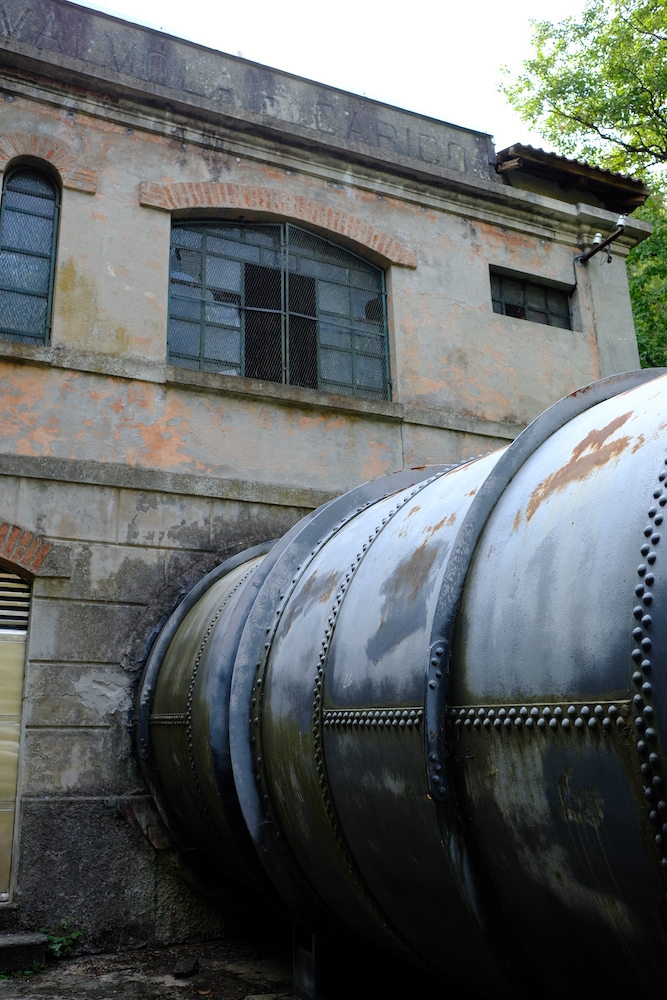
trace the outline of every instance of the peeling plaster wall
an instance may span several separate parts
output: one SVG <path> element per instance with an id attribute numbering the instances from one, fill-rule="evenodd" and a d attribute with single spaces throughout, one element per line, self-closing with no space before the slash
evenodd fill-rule
<path id="1" fill-rule="evenodd" d="M 169 472 L 192 472 L 202 476 L 240 477 L 256 481 L 268 480 L 279 488 L 299 483 L 302 487 L 326 489 L 334 494 L 403 467 L 400 426 L 396 423 L 300 408 L 287 408 L 274 402 L 215 395 L 138 381 L 6 364 L 0 365 L 0 389 L 4 402 L 0 454 L 47 457 L 102 463 L 125 463 L 132 468 L 157 469 Z"/>
<path id="2" fill-rule="evenodd" d="M 489 265 L 501 266 L 538 278 L 572 285 L 572 258 L 579 251 L 575 234 L 549 239 L 475 218 L 474 211 L 450 213 L 425 194 L 423 205 L 399 182 L 392 197 L 359 184 L 352 169 L 343 184 L 195 144 L 121 125 L 109 119 L 80 114 L 73 118 L 56 109 L 18 98 L 3 110 L 3 130 L 52 136 L 79 152 L 79 161 L 94 165 L 98 177 L 96 194 L 64 189 L 55 296 L 52 342 L 54 347 L 110 356 L 162 362 L 166 354 L 170 217 L 167 212 L 138 205 L 140 182 L 229 182 L 254 187 L 279 185 L 288 195 L 310 197 L 391 234 L 416 252 L 417 268 L 391 267 L 390 319 L 393 331 L 396 375 L 395 400 L 420 406 L 441 407 L 497 421 L 528 423 L 549 402 L 613 369 L 616 361 L 632 361 L 631 345 L 622 358 L 612 345 L 633 335 L 622 255 L 604 272 L 593 266 L 584 272 L 575 303 L 574 332 L 498 316 L 491 311 Z M 602 277 L 604 287 L 595 295 Z"/>

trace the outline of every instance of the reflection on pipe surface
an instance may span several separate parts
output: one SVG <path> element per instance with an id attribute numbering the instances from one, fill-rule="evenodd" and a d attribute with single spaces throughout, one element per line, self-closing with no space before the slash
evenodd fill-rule
<path id="1" fill-rule="evenodd" d="M 566 397 L 539 417 L 510 447 L 459 466 L 410 470 L 364 485 L 317 510 L 276 543 L 242 553 L 200 583 L 168 622 L 152 650 L 138 699 L 137 744 L 149 784 L 174 833 L 229 874 L 275 891 L 305 925 L 326 936 L 344 932 L 486 997 L 635 989 L 660 998 L 667 988 L 665 908 L 667 881 L 667 772 L 664 743 L 667 721 L 667 558 L 661 540 L 667 493 L 667 374 L 654 370 L 613 377 Z"/>

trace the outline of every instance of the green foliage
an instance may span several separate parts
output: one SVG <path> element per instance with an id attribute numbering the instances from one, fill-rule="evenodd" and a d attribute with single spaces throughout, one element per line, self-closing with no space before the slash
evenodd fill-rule
<path id="1" fill-rule="evenodd" d="M 45 929 L 41 929 L 40 933 L 46 934 L 47 938 L 46 948 L 49 955 L 56 959 L 66 958 L 71 954 L 76 943 L 83 933 L 80 929 L 73 929 L 73 922 L 70 920 L 61 922 L 57 931 L 52 933 Z"/>
<path id="2" fill-rule="evenodd" d="M 667 6 L 666 0 L 588 0 L 580 19 L 569 18 L 557 24 L 533 22 L 534 57 L 524 63 L 524 73 L 512 81 L 506 68 L 504 94 L 523 120 L 538 131 L 558 151 L 616 171 L 635 172 L 643 176 L 654 190 L 653 196 L 634 215 L 653 224 L 653 235 L 631 251 L 627 263 L 631 299 L 642 367 L 667 365 Z"/>
<path id="3" fill-rule="evenodd" d="M 667 4 L 661 0 L 589 0 L 580 19 L 569 18 L 557 24 L 533 22 L 534 57 L 524 63 L 524 73 L 513 81 L 505 68 L 506 82 L 502 88 L 511 104 L 523 120 L 535 128 L 559 151 L 614 170 L 637 170 L 643 174 L 650 166 L 667 164 Z"/>
<path id="4" fill-rule="evenodd" d="M 657 191 L 634 215 L 653 224 L 654 230 L 652 236 L 637 246 L 630 252 L 627 262 L 627 268 L 637 340 L 642 367 L 667 366 L 667 209 L 664 192 Z"/>
<path id="5" fill-rule="evenodd" d="M 28 969 L 12 972 L 0 972 L 0 980 L 21 978 L 26 979 L 30 979 L 41 974 L 44 968 L 36 960 Z"/>

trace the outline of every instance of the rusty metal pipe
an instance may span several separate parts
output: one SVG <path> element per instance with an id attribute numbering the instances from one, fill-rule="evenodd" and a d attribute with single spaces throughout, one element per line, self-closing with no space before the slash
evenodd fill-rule
<path id="1" fill-rule="evenodd" d="M 667 581 L 662 524 L 667 497 L 667 373 L 653 370 L 612 377 L 578 391 L 551 407 L 507 448 L 461 466 L 407 471 L 360 487 L 311 514 L 268 552 L 242 554 L 188 605 L 149 660 L 137 706 L 139 753 L 155 796 L 176 833 L 229 872 L 271 886 L 308 927 L 344 928 L 364 941 L 486 997 L 640 990 L 643 997 L 663 997 L 667 986 L 667 759 Z"/>

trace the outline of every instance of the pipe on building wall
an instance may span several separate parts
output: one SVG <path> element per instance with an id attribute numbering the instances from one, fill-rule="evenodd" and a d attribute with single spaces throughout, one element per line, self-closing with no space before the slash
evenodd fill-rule
<path id="1" fill-rule="evenodd" d="M 663 519 L 667 498 L 667 373 L 651 369 L 605 379 L 567 397 L 544 412 L 508 448 L 459 466 L 410 470 L 366 484 L 315 511 L 275 544 L 241 554 L 204 580 L 166 625 L 149 658 L 137 705 L 137 747 L 150 787 L 179 842 L 199 848 L 218 868 L 277 894 L 304 925 L 323 935 L 345 932 L 485 997 L 637 990 L 645 997 L 663 997 L 667 986 L 666 890 L 667 886 L 667 576 Z"/>

